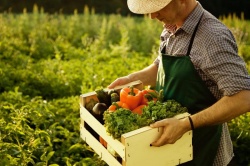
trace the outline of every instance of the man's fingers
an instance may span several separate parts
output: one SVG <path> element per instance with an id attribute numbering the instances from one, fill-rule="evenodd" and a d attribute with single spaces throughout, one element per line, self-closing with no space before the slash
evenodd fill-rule
<path id="1" fill-rule="evenodd" d="M 109 85 L 107 87 L 110 89 L 112 89 L 116 87 L 117 86 L 123 85 L 128 83 L 131 82 L 127 76 L 123 77 L 121 77 L 117 79 Z"/>
<path id="2" fill-rule="evenodd" d="M 164 127 L 164 123 L 165 125 L 164 120 L 160 120 L 162 121 L 158 121 L 152 124 L 150 124 L 150 127 L 154 128 L 163 127 Z"/>
<path id="3" fill-rule="evenodd" d="M 166 144 L 165 141 L 166 141 L 164 137 L 163 136 L 162 134 L 161 137 L 157 140 L 156 141 L 151 143 L 150 145 L 153 146 L 158 147 Z"/>
<path id="4" fill-rule="evenodd" d="M 154 146 L 158 147 L 163 145 L 166 144 L 166 140 L 167 141 L 164 135 L 164 130 L 162 134 L 160 137 L 161 138 L 159 138 L 154 142 L 153 142 L 149 145 Z M 154 128 L 165 127 L 166 123 L 165 124 L 166 119 L 164 120 L 158 121 L 150 125 L 150 127 Z"/>
<path id="5" fill-rule="evenodd" d="M 117 82 L 114 82 L 109 85 L 108 86 L 109 89 L 112 89 L 116 87 L 117 86 Z"/>
<path id="6" fill-rule="evenodd" d="M 166 144 L 172 144 L 176 142 L 183 134 L 178 130 L 179 128 L 179 120 L 174 118 L 168 118 L 170 119 L 166 119 L 159 121 L 158 121 L 150 125 L 153 128 L 157 128 L 162 127 L 163 130 L 162 133 L 159 138 L 150 144 L 151 146 L 155 146 L 157 147 L 162 146 Z"/>
<path id="7" fill-rule="evenodd" d="M 124 84 L 122 80 L 118 79 L 116 80 L 109 85 L 108 86 L 109 89 L 112 89 L 116 87 L 116 86 L 123 85 Z"/>

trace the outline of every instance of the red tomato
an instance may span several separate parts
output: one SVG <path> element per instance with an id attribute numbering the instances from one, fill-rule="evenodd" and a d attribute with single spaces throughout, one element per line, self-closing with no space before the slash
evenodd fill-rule
<path id="1" fill-rule="evenodd" d="M 132 110 L 132 112 L 140 115 L 143 113 L 143 108 L 147 105 L 139 105 L 139 106 Z"/>

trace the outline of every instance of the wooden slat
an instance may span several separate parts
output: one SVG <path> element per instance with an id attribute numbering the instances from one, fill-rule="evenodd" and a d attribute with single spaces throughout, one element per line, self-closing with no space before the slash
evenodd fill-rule
<path id="1" fill-rule="evenodd" d="M 172 166 L 192 160 L 192 130 L 184 134 L 181 139 L 174 143 L 175 144 L 170 144 L 159 147 L 150 147 L 150 143 L 154 142 L 162 133 L 162 128 L 152 128 L 147 126 L 136 130 L 126 133 L 122 135 L 122 142 L 125 146 L 126 152 L 126 157 L 125 162 L 126 160 L 126 166 L 142 165 L 147 166 L 155 165 L 160 166 Z M 189 113 L 184 113 L 176 116 L 177 119 L 181 119 L 190 115 Z"/>
<path id="2" fill-rule="evenodd" d="M 111 155 L 103 145 L 91 135 L 92 134 L 88 132 L 84 127 L 84 126 L 81 125 L 81 138 L 96 152 L 101 158 L 103 160 L 109 165 L 112 166 L 121 166 L 121 162 L 120 164 L 115 157 Z"/>
<path id="3" fill-rule="evenodd" d="M 147 126 L 145 127 L 143 127 L 139 129 L 126 133 L 122 135 L 122 139 L 126 139 L 128 137 L 135 136 L 133 135 L 139 134 L 143 132 L 147 132 L 149 130 L 156 130 L 151 128 L 152 127 Z M 180 119 L 190 116 L 190 114 L 186 112 L 186 113 L 179 114 L 175 116 L 175 118 Z"/>
<path id="4" fill-rule="evenodd" d="M 81 106 L 80 111 L 81 109 L 80 114 L 82 120 L 83 120 L 90 126 L 110 145 L 119 155 L 122 159 L 125 159 L 125 148 L 123 144 L 119 141 L 115 139 L 114 140 L 111 136 L 107 135 L 106 131 L 103 125 L 92 116 L 85 108 Z"/>
<path id="5" fill-rule="evenodd" d="M 193 133 L 189 132 L 186 133 L 182 136 L 183 137 L 173 144 L 169 144 L 159 147 L 150 147 L 150 143 L 151 143 L 157 139 L 161 134 L 162 133 L 162 129 L 158 130 L 157 128 L 154 128 L 133 136 L 125 138 L 126 154 L 126 166 L 134 166 L 140 164 L 138 165 L 149 166 L 153 165 L 162 166 L 167 166 L 165 165 L 171 166 L 178 165 L 178 164 L 192 160 L 192 134 Z"/>

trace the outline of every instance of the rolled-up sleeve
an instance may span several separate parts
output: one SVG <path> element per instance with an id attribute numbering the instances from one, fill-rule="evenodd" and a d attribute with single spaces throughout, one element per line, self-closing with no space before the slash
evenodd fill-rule
<path id="1" fill-rule="evenodd" d="M 217 83 L 218 88 L 224 96 L 229 96 L 237 93 L 242 90 L 250 90 L 250 77 L 245 64 L 244 60 L 238 55 L 237 50 L 237 46 L 230 33 L 227 33 L 216 37 L 212 39 L 207 43 L 208 45 L 206 52 L 207 56 L 202 60 L 201 68 L 213 81 Z"/>

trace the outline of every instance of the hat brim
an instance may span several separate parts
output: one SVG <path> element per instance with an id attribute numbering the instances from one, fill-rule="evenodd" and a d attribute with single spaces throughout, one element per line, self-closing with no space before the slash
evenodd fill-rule
<path id="1" fill-rule="evenodd" d="M 138 14 L 148 14 L 156 12 L 160 10 L 166 6 L 172 1 L 170 0 L 127 0 L 128 7 L 131 12 Z"/>

